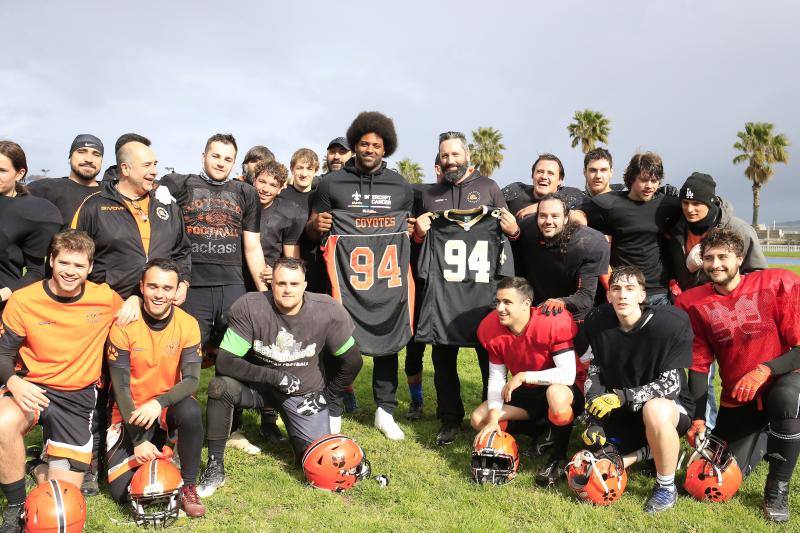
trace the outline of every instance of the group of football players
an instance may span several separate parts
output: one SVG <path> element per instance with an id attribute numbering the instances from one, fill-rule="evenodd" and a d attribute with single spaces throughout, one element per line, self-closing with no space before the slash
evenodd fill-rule
<path id="1" fill-rule="evenodd" d="M 475 431 L 472 475 L 477 482 L 503 483 L 514 477 L 520 461 L 515 436 L 530 435 L 535 453 L 550 453 L 534 479 L 547 487 L 564 478 L 580 497 L 598 504 L 610 504 L 623 493 L 629 467 L 637 461 L 652 465 L 657 481 L 644 509 L 650 514 L 674 507 L 681 435 L 695 448 L 686 483 L 690 495 L 713 501 L 728 499 L 763 458 L 770 463 L 762 507 L 767 520 L 789 520 L 789 485 L 800 448 L 800 277 L 768 267 L 753 229 L 735 216 L 710 175 L 694 172 L 679 189 L 664 184 L 663 161 L 651 151 L 632 156 L 621 184 L 612 184 L 612 154 L 600 147 L 584 158 L 585 188 L 564 187 L 565 169 L 555 154 L 541 154 L 532 165 L 532 181 L 501 187 L 472 166 L 466 136 L 453 130 L 439 136 L 435 184 L 411 185 L 385 162 L 398 146 L 393 121 L 379 112 L 362 112 L 327 148 L 324 174 L 314 150 L 297 149 L 286 168 L 265 146 L 252 147 L 243 158 L 241 177 L 231 175 L 239 152 L 233 135 L 215 134 L 205 143 L 199 173 L 159 175 L 151 140 L 134 133 L 122 135 L 115 144 L 115 162 L 98 182 L 105 146 L 95 135 L 79 134 L 69 149 L 70 176 L 24 184 L 28 166 L 23 149 L 13 141 L 0 141 L 0 426 L 0 486 L 7 501 L 1 532 L 65 524 L 86 514 L 81 492 L 96 495 L 101 463 L 113 498 L 129 506 L 139 524 L 206 515 L 202 499 L 225 484 L 225 447 L 260 452 L 239 430 L 243 408 L 260 412 L 262 437 L 270 445 L 286 440 L 276 422 L 281 415 L 292 450 L 313 486 L 341 491 L 370 474 L 362 449 L 340 434 L 343 413 L 359 409 L 352 386 L 366 355 L 371 357 L 376 428 L 392 441 L 405 438 L 396 416 L 400 350 L 406 349 L 405 370 L 411 399 L 406 418 L 423 417 L 422 362 L 426 344 L 431 346 L 440 447 L 457 440 L 465 414 L 457 366 L 460 347 L 476 349 L 484 396 L 469 418 Z M 206 426 L 196 395 L 202 368 L 213 365 L 215 374 L 207 386 Z M 572 428 L 580 419 L 585 448 L 567 460 Z M 24 437 L 36 423 L 42 426 L 42 448 L 25 450 Z M 713 388 L 716 365 L 723 391 L 718 409 Z M 208 463 L 200 475 L 203 440 L 208 446 Z M 26 498 L 26 478 L 39 484 Z M 147 504 L 164 504 L 165 510 L 148 512 Z"/>

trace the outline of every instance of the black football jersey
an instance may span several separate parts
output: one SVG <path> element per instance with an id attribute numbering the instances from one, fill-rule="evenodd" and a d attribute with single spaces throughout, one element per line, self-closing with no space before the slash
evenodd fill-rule
<path id="1" fill-rule="evenodd" d="M 350 314 L 355 325 L 354 337 L 365 355 L 383 355 L 396 353 L 406 345 L 412 336 L 414 284 L 410 269 L 410 240 L 406 231 L 406 220 L 409 216 L 408 211 L 393 211 L 377 214 L 360 214 L 334 208 L 332 229 L 323 246 L 323 253 L 331 285 L 332 296 L 343 304 Z"/>
<path id="2" fill-rule="evenodd" d="M 500 209 L 484 206 L 469 210 L 452 210 L 436 213 L 422 246 L 418 266 L 417 276 L 425 285 L 423 302 L 420 311 L 415 341 L 436 345 L 465 346 L 478 347 L 477 330 L 482 319 L 490 312 L 495 296 L 497 279 L 514 275 L 513 259 L 509 243 L 500 226 Z"/>

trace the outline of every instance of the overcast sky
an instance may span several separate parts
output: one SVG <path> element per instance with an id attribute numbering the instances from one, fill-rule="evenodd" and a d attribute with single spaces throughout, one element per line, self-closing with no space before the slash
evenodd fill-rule
<path id="1" fill-rule="evenodd" d="M 205 139 L 214 132 L 233 132 L 242 151 L 255 144 L 266 144 L 286 164 L 295 148 L 310 147 L 322 155 L 329 139 L 344 133 L 357 112 L 378 109 L 395 119 L 400 144 L 393 161 L 407 156 L 421 163 L 430 181 L 439 132 L 492 126 L 502 131 L 506 148 L 504 165 L 492 176 L 501 184 L 530 180 L 530 165 L 539 152 L 554 152 L 565 162 L 568 185 L 582 185 L 582 153 L 570 147 L 566 127 L 576 109 L 601 110 L 611 121 L 610 148 L 615 158 L 615 181 L 620 181 L 629 157 L 637 150 L 655 150 L 664 157 L 667 182 L 679 186 L 693 170 L 707 171 L 717 179 L 718 193 L 734 202 L 738 216 L 751 220 L 751 191 L 741 166 L 731 165 L 737 133 L 747 121 L 769 121 L 793 141 L 791 164 L 778 166 L 774 178 L 763 190 L 760 222 L 800 219 L 800 152 L 799 72 L 800 40 L 797 32 L 800 4 L 789 1 L 552 1 L 547 3 L 519 1 L 406 1 L 384 6 L 382 2 L 130 1 L 3 2 L 3 57 L 0 66 L 0 137 L 16 140 L 26 150 L 32 174 L 46 168 L 51 176 L 66 175 L 68 146 L 76 133 L 95 133 L 107 144 L 106 165 L 113 163 L 112 147 L 118 134 L 133 130 L 151 138 L 162 168 L 170 165 L 180 172 L 198 172 Z"/>

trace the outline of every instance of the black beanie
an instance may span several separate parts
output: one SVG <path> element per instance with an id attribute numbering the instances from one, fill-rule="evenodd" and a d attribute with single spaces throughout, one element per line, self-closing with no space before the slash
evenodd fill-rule
<path id="1" fill-rule="evenodd" d="M 716 184 L 712 176 L 703 173 L 693 172 L 687 179 L 680 190 L 680 200 L 691 200 L 700 202 L 710 207 L 715 204 L 715 190 Z"/>

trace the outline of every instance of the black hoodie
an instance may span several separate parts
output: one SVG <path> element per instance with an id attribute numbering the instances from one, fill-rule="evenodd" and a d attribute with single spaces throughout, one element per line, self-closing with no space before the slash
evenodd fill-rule
<path id="1" fill-rule="evenodd" d="M 373 173 L 364 173 L 357 169 L 351 159 L 341 170 L 327 174 L 318 186 L 313 209 L 316 213 L 329 212 L 335 208 L 363 214 L 397 211 L 412 212 L 414 197 L 412 187 L 399 173 L 386 168 L 385 162 Z"/>
<path id="2" fill-rule="evenodd" d="M 488 206 L 502 208 L 506 208 L 507 204 L 499 187 L 492 179 L 485 177 L 475 171 L 459 184 L 455 184 L 445 181 L 433 185 L 422 193 L 421 211 L 414 214 L 419 215 L 426 212 L 440 212 L 452 209 L 471 209 L 482 206 Z"/>

